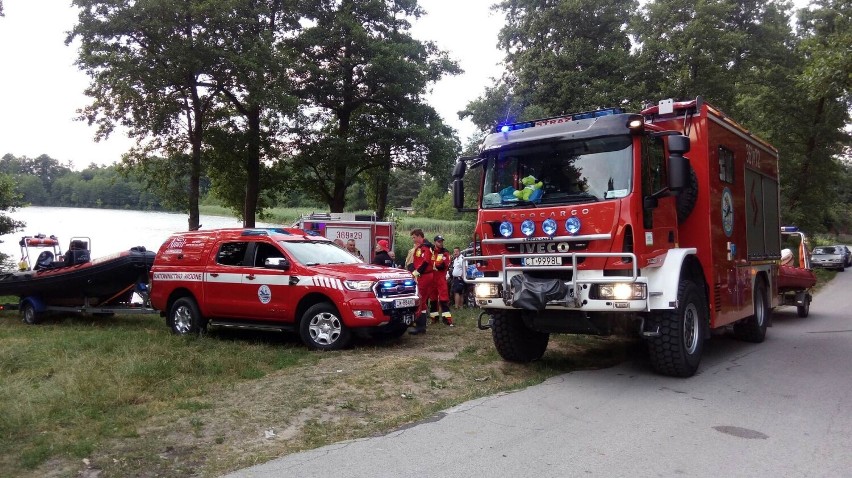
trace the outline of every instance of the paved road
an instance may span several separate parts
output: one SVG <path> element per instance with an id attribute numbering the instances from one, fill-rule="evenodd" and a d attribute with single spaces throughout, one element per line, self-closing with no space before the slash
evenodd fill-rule
<path id="1" fill-rule="evenodd" d="M 793 308 L 776 309 L 774 325 L 763 344 L 745 344 L 724 336 L 711 339 L 698 374 L 688 380 L 653 376 L 647 363 L 637 360 L 610 369 L 569 373 L 522 391 L 470 401 L 416 425 L 383 436 L 335 444 L 312 451 L 295 454 L 234 473 L 229 477 L 574 477 L 673 477 L 852 477 L 852 270 L 842 273 L 816 296 L 808 319 L 799 319 Z"/>

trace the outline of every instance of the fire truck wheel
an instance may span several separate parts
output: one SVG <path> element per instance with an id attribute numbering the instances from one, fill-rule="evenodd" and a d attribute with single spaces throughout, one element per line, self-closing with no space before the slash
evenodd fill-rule
<path id="1" fill-rule="evenodd" d="M 758 279 L 755 284 L 754 295 L 754 315 L 739 321 L 734 324 L 733 331 L 736 338 L 748 342 L 759 343 L 764 341 L 768 323 L 771 321 L 771 310 L 767 296 L 766 287 L 763 280 Z"/>
<path id="2" fill-rule="evenodd" d="M 192 297 L 183 297 L 176 300 L 173 304 L 170 310 L 167 318 L 168 324 L 172 331 L 177 335 L 197 335 L 203 333 L 206 328 L 206 320 L 202 317 L 196 302 Z"/>
<path id="3" fill-rule="evenodd" d="M 34 307 L 31 303 L 27 302 L 22 306 L 21 310 L 21 314 L 23 322 L 29 325 L 33 325 L 37 324 L 41 322 L 41 316 L 36 311 Z"/>
<path id="4" fill-rule="evenodd" d="M 656 372 L 665 375 L 680 377 L 688 377 L 694 375 L 698 368 L 703 350 L 708 313 L 702 288 L 689 279 L 681 279 L 678 290 L 678 309 L 654 313 L 652 317 L 659 327 L 660 336 L 648 338 L 648 348 L 652 366 Z"/>
<path id="5" fill-rule="evenodd" d="M 690 165 L 689 170 L 689 182 L 676 198 L 677 220 L 679 224 L 683 223 L 688 217 L 694 208 L 698 195 L 698 179 L 694 170 Z"/>
<path id="6" fill-rule="evenodd" d="M 320 350 L 340 350 L 347 346 L 351 338 L 351 333 L 342 320 L 339 313 L 334 306 L 328 303 L 319 303 L 309 308 L 305 313 L 300 323 L 300 334 L 303 341 L 309 348 Z"/>
<path id="7" fill-rule="evenodd" d="M 493 341 L 498 352 L 502 358 L 508 361 L 525 363 L 540 359 L 546 350 L 549 340 L 549 334 L 536 331 L 531 329 L 525 325 L 519 312 L 491 312 L 491 325 Z"/>

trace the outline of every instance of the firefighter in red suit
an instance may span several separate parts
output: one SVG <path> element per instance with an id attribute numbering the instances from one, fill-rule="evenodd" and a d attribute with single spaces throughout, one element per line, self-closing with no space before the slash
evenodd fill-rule
<path id="1" fill-rule="evenodd" d="M 446 278 L 448 269 L 451 265 L 451 259 L 449 251 L 444 246 L 444 238 L 440 235 L 434 236 L 433 259 L 433 284 L 431 296 L 430 315 L 432 323 L 437 323 L 439 318 L 448 326 L 453 327 L 454 325 L 449 306 L 449 297 L 448 286 Z"/>
<path id="2" fill-rule="evenodd" d="M 427 303 L 432 294 L 433 282 L 433 269 L 432 246 L 425 238 L 422 230 L 418 228 L 411 231 L 410 235 L 414 244 L 413 265 L 414 270 L 412 273 L 417 280 L 420 302 L 414 328 L 409 333 L 413 335 L 425 333 L 428 319 L 428 307 Z"/>

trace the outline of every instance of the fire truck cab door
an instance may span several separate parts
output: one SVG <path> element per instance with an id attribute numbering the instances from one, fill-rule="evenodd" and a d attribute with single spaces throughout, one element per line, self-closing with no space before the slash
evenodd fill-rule
<path id="1" fill-rule="evenodd" d="M 676 197 L 667 195 L 658 198 L 654 208 L 643 208 L 643 235 L 636 238 L 640 245 L 639 250 L 643 250 L 650 256 L 655 256 L 672 247 L 676 239 L 677 220 Z M 642 197 L 646 198 L 663 189 L 667 186 L 668 179 L 665 156 L 665 152 L 661 138 L 643 137 L 641 144 L 641 183 Z"/>

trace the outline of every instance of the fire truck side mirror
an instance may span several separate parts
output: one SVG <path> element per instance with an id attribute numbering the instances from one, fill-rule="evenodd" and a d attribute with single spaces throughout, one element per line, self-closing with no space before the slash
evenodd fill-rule
<path id="1" fill-rule="evenodd" d="M 453 206 L 458 210 L 464 209 L 464 185 L 462 179 L 456 178 L 453 182 L 452 186 L 453 194 Z"/>
<path id="2" fill-rule="evenodd" d="M 673 135 L 668 137 L 669 156 L 668 167 L 668 187 L 671 192 L 678 193 L 687 186 L 689 177 L 689 162 L 682 154 L 689 152 L 690 148 L 689 137 L 682 135 Z"/>
<path id="3" fill-rule="evenodd" d="M 460 158 L 455 164 L 452 175 L 454 179 L 459 179 L 463 178 L 466 172 L 466 167 L 467 167 L 466 163 L 465 158 Z"/>

